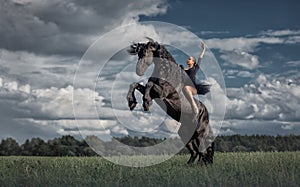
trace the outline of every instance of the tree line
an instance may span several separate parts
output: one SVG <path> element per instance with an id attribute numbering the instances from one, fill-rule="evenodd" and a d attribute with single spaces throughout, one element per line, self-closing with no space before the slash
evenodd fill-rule
<path id="1" fill-rule="evenodd" d="M 15 139 L 11 138 L 2 139 L 0 146 L 0 156 L 9 156 L 13 155 L 17 156 L 21 155 L 22 156 L 97 156 L 98 154 L 92 150 L 90 146 L 83 140 L 78 140 L 70 135 L 66 135 L 64 136 L 46 141 L 40 138 L 33 138 L 30 140 L 27 139 L 23 144 L 19 144 Z M 267 151 L 300 151 L 300 135 L 279 136 L 257 135 L 253 135 L 249 136 L 245 135 L 233 135 L 231 136 L 218 136 L 215 140 L 215 151 L 220 152 L 244 152 Z M 133 137 L 127 136 L 125 137 L 116 137 L 113 141 L 118 141 L 129 146 L 140 147 L 145 147 L 158 144 L 164 141 L 164 139 L 151 138 L 147 137 Z M 118 154 L 116 150 L 110 149 L 111 141 L 105 142 L 94 136 L 87 136 L 88 142 L 97 141 L 98 145 L 100 143 L 104 150 L 108 150 L 109 154 L 113 155 Z M 182 154 L 187 153 L 187 149 L 183 149 L 177 154 Z M 130 148 L 126 151 L 130 156 Z M 171 143 L 168 148 L 173 149 Z"/>

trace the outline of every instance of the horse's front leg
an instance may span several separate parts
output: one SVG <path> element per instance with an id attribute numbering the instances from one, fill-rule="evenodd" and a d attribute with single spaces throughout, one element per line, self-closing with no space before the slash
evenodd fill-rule
<path id="1" fill-rule="evenodd" d="M 132 110 L 136 107 L 136 105 L 137 103 L 135 95 L 135 89 L 136 89 L 142 93 L 144 96 L 145 91 L 145 87 L 142 85 L 138 83 L 135 82 L 133 83 L 129 86 L 129 90 L 127 96 L 128 105 L 131 111 Z"/>
<path id="2" fill-rule="evenodd" d="M 143 98 L 143 105 L 144 111 L 148 111 L 152 103 L 152 99 L 150 95 L 150 92 L 152 88 L 154 85 L 155 84 L 151 81 L 150 81 L 146 84 L 145 91 Z"/>

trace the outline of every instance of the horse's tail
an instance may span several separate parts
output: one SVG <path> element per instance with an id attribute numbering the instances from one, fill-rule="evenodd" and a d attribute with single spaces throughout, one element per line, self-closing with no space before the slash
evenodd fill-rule
<path id="1" fill-rule="evenodd" d="M 200 83 L 195 85 L 195 86 L 197 90 L 197 94 L 204 95 L 209 92 L 210 92 L 210 89 L 211 85 L 204 82 L 202 82 Z"/>

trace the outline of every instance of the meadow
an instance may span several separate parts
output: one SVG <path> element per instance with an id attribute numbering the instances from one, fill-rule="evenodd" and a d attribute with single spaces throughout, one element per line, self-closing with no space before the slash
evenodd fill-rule
<path id="1" fill-rule="evenodd" d="M 127 167 L 114 164 L 101 157 L 35 157 L 13 156 L 4 156 L 0 157 L 0 186 L 274 186 L 300 186 L 300 152 L 267 152 L 223 153 L 217 152 L 215 155 L 214 165 L 206 167 L 200 167 L 196 164 L 190 167 L 185 164 L 189 156 L 187 155 L 177 155 L 166 161 L 160 164 L 146 167 Z M 147 157 L 143 157 L 139 159 L 147 159 Z"/>

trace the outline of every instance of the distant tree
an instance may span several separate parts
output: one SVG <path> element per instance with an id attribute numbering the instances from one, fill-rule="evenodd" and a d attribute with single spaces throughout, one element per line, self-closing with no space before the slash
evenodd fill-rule
<path id="1" fill-rule="evenodd" d="M 145 147 L 159 144 L 165 140 L 164 139 L 145 137 L 133 137 L 127 136 L 114 138 L 110 141 L 103 141 L 96 136 L 87 136 L 85 140 L 78 141 L 73 136 L 67 135 L 59 138 L 55 138 L 46 142 L 40 138 L 33 138 L 30 140 L 26 140 L 20 147 L 17 141 L 12 138 L 8 138 L 1 140 L 0 147 L 0 156 L 18 155 L 31 156 L 95 156 L 99 155 L 94 151 L 98 151 L 100 152 L 104 150 L 104 155 L 119 155 L 124 154 L 129 155 L 133 154 L 134 147 Z M 220 152 L 257 151 L 300 151 L 300 136 L 298 135 L 281 136 L 253 135 L 249 136 L 245 135 L 234 135 L 232 136 L 218 136 L 215 140 L 215 150 Z M 181 144 L 176 145 L 178 142 L 183 143 L 177 139 L 172 140 L 168 139 L 169 142 L 164 142 L 160 150 L 152 150 L 152 154 L 159 154 L 163 153 L 167 154 L 178 148 Z M 187 153 L 187 149 L 181 149 L 178 154 L 182 154 Z"/>
<path id="2" fill-rule="evenodd" d="M 48 141 L 49 148 L 51 149 L 51 153 L 49 153 L 53 156 L 77 156 L 78 151 L 80 142 L 73 137 L 69 135 L 65 135 L 67 136 L 63 136 L 60 138 L 55 138 L 52 140 Z"/>
<path id="3" fill-rule="evenodd" d="M 97 153 L 93 151 L 95 153 L 91 153 L 93 152 L 90 150 L 92 150 L 89 146 L 93 147 L 94 150 L 99 151 L 104 150 L 108 151 L 110 150 L 106 148 L 106 143 L 98 138 L 98 137 L 94 135 L 90 135 L 85 138 L 87 147 L 89 147 L 89 149 L 85 149 L 85 151 L 88 151 L 89 155 L 90 153 L 92 157 L 93 156 L 97 155 Z"/>
<path id="4" fill-rule="evenodd" d="M 50 150 L 47 143 L 42 139 L 40 138 L 32 138 L 31 141 L 27 140 L 25 142 L 20 148 L 21 150 L 21 155 L 28 156 L 45 156 L 49 154 Z"/>
<path id="5" fill-rule="evenodd" d="M 9 138 L 2 140 L 0 146 L 0 155 L 3 156 L 18 155 L 20 151 L 20 149 L 19 145 L 17 141 L 10 137 Z"/>
<path id="6" fill-rule="evenodd" d="M 233 147 L 232 151 L 235 152 L 247 152 L 247 148 L 246 147 L 241 145 L 236 145 L 238 146 Z"/>
<path id="7" fill-rule="evenodd" d="M 25 143 L 21 145 L 20 150 L 21 153 L 20 154 L 24 156 L 32 156 L 32 146 L 30 140 L 26 139 Z"/>

